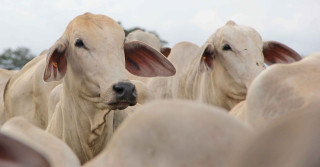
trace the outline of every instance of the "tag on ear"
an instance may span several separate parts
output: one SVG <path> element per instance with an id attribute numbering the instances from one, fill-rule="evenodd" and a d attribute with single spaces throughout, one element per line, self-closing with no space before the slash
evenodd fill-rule
<path id="1" fill-rule="evenodd" d="M 298 61 L 302 59 L 302 58 L 296 51 L 282 43 L 274 41 L 267 41 L 263 43 L 263 52 L 265 60 L 265 63 L 269 65 L 277 63 L 290 63 Z"/>
<path id="2" fill-rule="evenodd" d="M 131 73 L 135 75 L 145 77 L 166 76 L 170 76 L 174 75 L 176 71 L 175 68 L 169 60 L 162 54 L 153 48 L 146 44 L 142 42 L 136 41 L 129 41 L 131 42 L 126 42 L 124 46 L 126 65 L 127 70 Z"/>
<path id="3" fill-rule="evenodd" d="M 202 48 L 203 48 L 201 54 L 200 66 L 199 68 L 200 72 L 204 72 L 209 71 L 209 72 L 214 70 L 214 46 L 212 44 L 208 43 L 209 44 L 205 44 Z"/>
<path id="4" fill-rule="evenodd" d="M 67 68 L 67 63 L 65 51 L 66 50 L 66 46 L 60 43 L 56 44 L 50 49 L 50 50 L 47 56 L 47 60 L 43 78 L 46 82 L 54 81 L 58 81 L 62 79 L 64 76 L 66 72 Z M 62 45 L 64 46 L 59 46 Z"/>

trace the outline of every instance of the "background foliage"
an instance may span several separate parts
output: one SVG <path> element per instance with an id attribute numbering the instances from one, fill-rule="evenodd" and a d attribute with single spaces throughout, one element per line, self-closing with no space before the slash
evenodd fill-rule
<path id="1" fill-rule="evenodd" d="M 30 49 L 23 47 L 18 47 L 20 48 L 13 49 L 9 48 L 5 50 L 4 51 L 4 52 L 0 54 L 0 67 L 3 68 L 10 70 L 17 70 L 21 69 L 24 65 L 25 64 L 32 59 L 35 55 L 31 53 Z"/>

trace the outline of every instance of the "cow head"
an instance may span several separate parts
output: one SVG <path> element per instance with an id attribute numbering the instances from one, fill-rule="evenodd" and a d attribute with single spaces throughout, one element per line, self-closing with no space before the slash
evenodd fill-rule
<path id="1" fill-rule="evenodd" d="M 109 17 L 102 15 L 95 15 L 87 13 L 77 17 L 69 23 L 66 30 L 59 40 L 51 47 L 47 57 L 47 62 L 44 74 L 44 80 L 48 82 L 63 79 L 64 87 L 71 92 L 91 101 L 98 104 L 99 108 L 123 109 L 130 105 L 136 105 L 136 93 L 135 86 L 129 81 L 125 71 L 126 69 L 133 74 L 146 77 L 157 76 L 170 76 L 175 74 L 175 68 L 162 54 L 146 44 L 136 41 L 125 42 L 124 32 L 121 26 Z"/>
<path id="2" fill-rule="evenodd" d="M 300 60 L 302 58 L 296 52 L 283 44 L 271 41 L 267 42 L 263 42 L 261 37 L 257 31 L 249 27 L 238 25 L 234 21 L 229 21 L 222 27 L 215 32 L 202 47 L 202 54 L 200 62 L 200 71 L 212 71 L 216 68 L 224 69 L 231 78 L 239 85 L 248 88 L 253 79 L 265 68 L 264 61 L 269 65 L 275 63 L 287 63 Z"/>

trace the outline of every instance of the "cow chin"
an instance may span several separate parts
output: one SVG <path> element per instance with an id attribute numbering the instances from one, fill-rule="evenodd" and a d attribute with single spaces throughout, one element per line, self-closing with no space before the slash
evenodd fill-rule
<path id="1" fill-rule="evenodd" d="M 137 102 L 136 101 L 132 102 L 126 101 L 121 101 L 117 102 L 109 103 L 108 105 L 111 110 L 121 110 L 125 109 L 129 106 L 133 106 L 136 105 Z"/>

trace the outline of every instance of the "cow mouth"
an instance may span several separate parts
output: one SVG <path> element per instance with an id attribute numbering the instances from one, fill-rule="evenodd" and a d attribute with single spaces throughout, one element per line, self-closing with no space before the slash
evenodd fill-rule
<path id="1" fill-rule="evenodd" d="M 108 104 L 111 110 L 121 110 L 125 109 L 129 106 L 133 106 L 138 102 L 127 102 L 122 101 L 118 102 L 110 103 Z"/>

